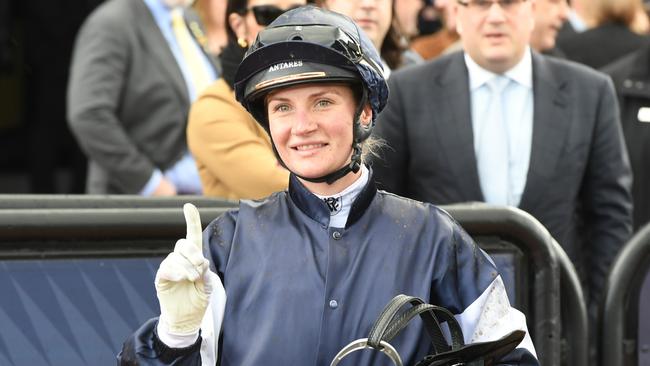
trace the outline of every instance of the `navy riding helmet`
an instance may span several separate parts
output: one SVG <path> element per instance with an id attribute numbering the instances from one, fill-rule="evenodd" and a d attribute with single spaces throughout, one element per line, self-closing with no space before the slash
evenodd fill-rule
<path id="1" fill-rule="evenodd" d="M 377 115 L 385 106 L 388 96 L 388 89 L 383 72 L 381 59 L 373 44 L 359 27 L 349 17 L 314 6 L 305 6 L 285 12 L 259 34 L 247 52 L 236 73 L 234 86 L 237 99 L 269 133 L 265 96 L 272 90 L 300 84 L 324 82 L 339 82 L 360 85 L 361 95 L 354 119 L 353 142 L 352 146 L 354 150 L 351 164 L 337 171 L 320 178 L 302 178 L 310 181 L 331 183 L 344 176 L 351 171 L 358 172 L 361 162 L 361 143 L 370 136 Z M 367 126 L 362 126 L 359 119 L 363 106 L 369 102 L 373 112 L 372 122 Z"/>

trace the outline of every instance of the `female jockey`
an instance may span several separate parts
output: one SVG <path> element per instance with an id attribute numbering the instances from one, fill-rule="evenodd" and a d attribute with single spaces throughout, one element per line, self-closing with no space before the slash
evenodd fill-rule
<path id="1" fill-rule="evenodd" d="M 287 11 L 260 33 L 240 65 L 234 81 L 237 99 L 269 134 L 280 162 L 291 172 L 288 190 L 257 201 L 241 201 L 239 208 L 214 219 L 202 233 L 197 209 L 186 204 L 187 238 L 178 241 L 174 251 L 162 262 L 155 279 L 162 315 L 146 323 L 127 340 L 118 359 L 125 365 L 268 365 L 329 365 L 339 350 L 353 340 L 366 336 L 386 303 L 401 292 L 449 309 L 460 322 L 466 342 L 495 340 L 516 329 L 526 330 L 525 316 L 510 306 L 502 281 L 492 261 L 447 213 L 432 205 L 376 190 L 371 171 L 363 163 L 365 156 L 375 143 L 370 136 L 376 117 L 387 101 L 388 93 L 379 56 L 369 39 L 351 19 L 333 12 L 310 6 Z M 430 342 L 419 322 L 414 322 L 392 341 L 407 366 L 415 363 L 430 352 Z M 534 348 L 528 334 L 517 348 L 500 361 L 505 365 L 538 365 Z M 379 352 L 357 352 L 344 362 L 355 365 L 390 365 L 390 361 Z"/>

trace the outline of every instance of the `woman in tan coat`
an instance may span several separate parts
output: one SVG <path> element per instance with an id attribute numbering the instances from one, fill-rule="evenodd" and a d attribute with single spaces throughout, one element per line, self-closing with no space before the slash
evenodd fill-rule
<path id="1" fill-rule="evenodd" d="M 267 134 L 235 99 L 233 91 L 234 74 L 249 44 L 253 42 L 258 32 L 285 10 L 305 4 L 305 0 L 229 0 L 227 9 L 228 29 L 228 44 L 221 54 L 221 60 L 223 69 L 222 77 L 205 90 L 191 108 L 189 116 L 187 135 L 189 148 L 196 161 L 205 195 L 230 199 L 255 199 L 264 197 L 274 192 L 287 189 L 289 173 L 278 162 Z"/>

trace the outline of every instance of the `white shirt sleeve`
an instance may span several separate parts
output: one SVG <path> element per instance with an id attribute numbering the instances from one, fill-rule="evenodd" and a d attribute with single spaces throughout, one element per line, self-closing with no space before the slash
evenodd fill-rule
<path id="1" fill-rule="evenodd" d="M 462 329 L 465 339 L 465 344 L 470 343 L 496 340 L 506 335 L 515 330 L 522 330 L 527 333 L 524 338 L 517 348 L 523 348 L 527 350 L 533 355 L 537 357 L 533 343 L 527 328 L 525 315 L 510 305 L 503 282 L 500 276 L 497 276 L 487 289 L 471 305 L 466 308 L 464 312 L 456 316 Z"/>

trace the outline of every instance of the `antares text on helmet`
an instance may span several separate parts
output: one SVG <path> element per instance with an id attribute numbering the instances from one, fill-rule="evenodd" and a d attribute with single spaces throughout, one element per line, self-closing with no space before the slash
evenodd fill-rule
<path id="1" fill-rule="evenodd" d="M 271 72 L 285 69 L 290 68 L 299 67 L 303 66 L 303 62 L 300 60 L 296 61 L 286 62 L 282 62 L 275 65 L 270 66 L 269 70 L 267 71 Z"/>

